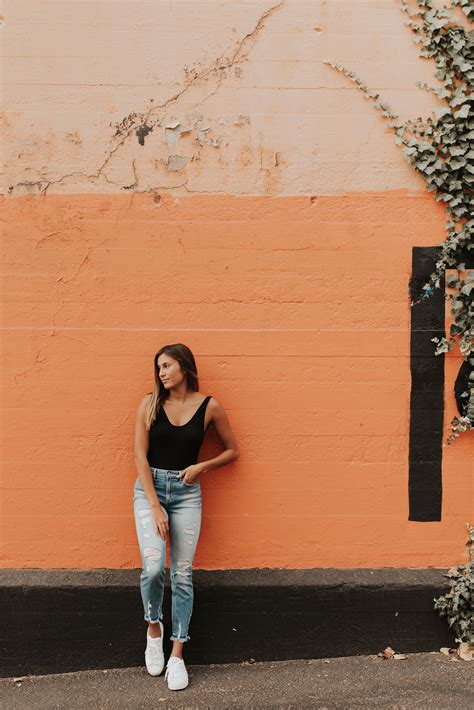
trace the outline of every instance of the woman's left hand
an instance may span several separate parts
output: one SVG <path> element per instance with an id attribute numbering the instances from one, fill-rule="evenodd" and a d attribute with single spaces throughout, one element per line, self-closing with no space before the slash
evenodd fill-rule
<path id="1" fill-rule="evenodd" d="M 202 464 L 196 464 L 187 467 L 181 471 L 180 477 L 181 481 L 188 484 L 192 484 L 196 482 L 203 471 Z"/>

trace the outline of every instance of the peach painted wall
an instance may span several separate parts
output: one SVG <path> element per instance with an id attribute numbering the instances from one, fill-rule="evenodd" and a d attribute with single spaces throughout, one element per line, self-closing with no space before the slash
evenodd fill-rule
<path id="1" fill-rule="evenodd" d="M 165 342 L 186 342 L 196 354 L 202 393 L 215 395 L 226 408 L 242 452 L 238 463 L 203 475 L 203 527 L 194 566 L 204 568 L 273 567 L 443 567 L 465 561 L 466 522 L 472 521 L 473 437 L 466 436 L 443 452 L 443 521 L 409 523 L 407 486 L 410 377 L 410 312 L 408 292 L 412 246 L 436 246 L 443 238 L 444 212 L 404 160 L 387 127 L 359 93 L 322 60 L 329 57 L 345 63 L 385 96 L 404 119 L 431 111 L 434 99 L 414 86 L 416 80 L 433 82 L 431 65 L 419 59 L 396 1 L 285 2 L 6 2 L 4 5 L 4 127 L 2 352 L 2 564 L 6 567 L 136 567 L 140 564 L 132 513 L 134 413 L 141 397 L 152 387 L 152 356 Z M 446 430 L 455 411 L 453 383 L 462 360 L 450 353 L 446 359 Z M 218 453 L 217 440 L 211 434 L 202 451 L 203 459 Z"/>

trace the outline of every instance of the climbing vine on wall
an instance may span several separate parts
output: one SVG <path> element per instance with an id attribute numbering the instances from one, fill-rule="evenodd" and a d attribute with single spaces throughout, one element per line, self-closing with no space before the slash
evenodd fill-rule
<path id="1" fill-rule="evenodd" d="M 474 587 L 474 561 L 472 552 L 474 544 L 474 527 L 467 522 L 469 539 L 466 545 L 469 559 L 467 564 L 454 566 L 444 576 L 450 579 L 450 590 L 444 595 L 434 599 L 435 603 L 434 608 L 439 612 L 440 616 L 446 616 L 449 626 L 455 634 L 455 641 L 460 644 L 458 651 L 458 655 L 466 660 L 471 660 L 474 656 L 474 620 L 472 612 L 472 591 Z"/>
<path id="2" fill-rule="evenodd" d="M 474 6 L 471 0 L 451 0 L 450 5 L 437 8 L 432 0 L 417 0 L 410 5 L 408 0 L 400 0 L 401 9 L 407 16 L 405 22 L 415 35 L 414 42 L 420 45 L 420 57 L 434 59 L 437 68 L 435 75 L 441 85 L 436 88 L 417 81 L 417 86 L 435 94 L 443 104 L 433 111 L 434 116 L 401 122 L 396 114 L 352 72 L 335 61 L 325 60 L 327 64 L 343 73 L 371 100 L 396 134 L 395 143 L 404 146 L 405 157 L 426 181 L 428 190 L 435 193 L 436 201 L 444 201 L 448 215 L 445 225 L 446 239 L 441 243 L 440 255 L 434 271 L 420 293 L 419 300 L 429 298 L 440 283 L 447 269 L 453 269 L 458 273 L 447 278 L 447 287 L 453 291 L 445 296 L 450 303 L 452 320 L 449 338 L 434 338 L 437 355 L 458 346 L 464 359 L 474 366 L 474 276 L 465 267 L 466 254 L 474 248 L 474 30 L 466 30 L 451 11 L 459 6 L 470 23 L 474 20 Z M 452 434 L 446 439 L 449 444 L 462 432 L 474 428 L 474 367 L 469 377 L 467 391 L 463 392 L 464 402 L 462 414 L 451 421 Z"/>

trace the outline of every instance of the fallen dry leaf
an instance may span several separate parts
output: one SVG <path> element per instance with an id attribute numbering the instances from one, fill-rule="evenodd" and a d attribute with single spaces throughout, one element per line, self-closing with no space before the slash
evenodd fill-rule
<path id="1" fill-rule="evenodd" d="M 394 652 L 394 651 L 391 647 L 387 647 L 382 653 L 377 654 L 377 657 L 380 657 L 386 660 L 402 660 L 407 658 L 408 656 L 404 654 L 399 654 Z"/>
<path id="2" fill-rule="evenodd" d="M 474 660 L 474 646 L 469 645 L 467 642 L 461 642 L 457 650 L 457 654 L 461 659 L 466 661 L 470 661 Z"/>
<path id="3" fill-rule="evenodd" d="M 376 655 L 384 659 L 393 659 L 395 653 L 391 647 L 387 647 L 384 651 L 378 654 Z"/>
<path id="4" fill-rule="evenodd" d="M 458 647 L 454 648 L 444 647 L 440 648 L 440 652 L 447 656 L 451 656 L 452 660 L 456 660 L 460 659 L 468 661 L 474 660 L 474 646 L 470 645 L 466 642 L 462 642 Z"/>

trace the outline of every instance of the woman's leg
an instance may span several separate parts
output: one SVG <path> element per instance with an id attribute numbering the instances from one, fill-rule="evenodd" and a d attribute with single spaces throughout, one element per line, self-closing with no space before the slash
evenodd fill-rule
<path id="1" fill-rule="evenodd" d="M 171 567 L 170 571 L 172 598 L 172 636 L 173 646 L 171 655 L 182 657 L 182 651 L 183 643 L 191 638 L 188 634 L 189 625 L 192 614 L 194 596 L 193 592 L 192 565 L 199 537 L 201 524 L 201 492 L 199 483 L 187 485 L 178 480 L 176 484 L 177 490 L 173 490 L 173 503 L 169 510 L 170 552 L 171 558 Z"/>
<path id="2" fill-rule="evenodd" d="M 149 633 L 152 637 L 160 636 L 161 630 L 158 621 L 163 619 L 162 607 L 163 603 L 165 567 L 166 557 L 166 543 L 157 532 L 153 521 L 151 508 L 141 485 L 137 482 L 134 488 L 134 515 L 138 541 L 142 559 L 142 570 L 140 580 L 140 587 L 144 610 L 144 619 L 149 622 Z"/>

